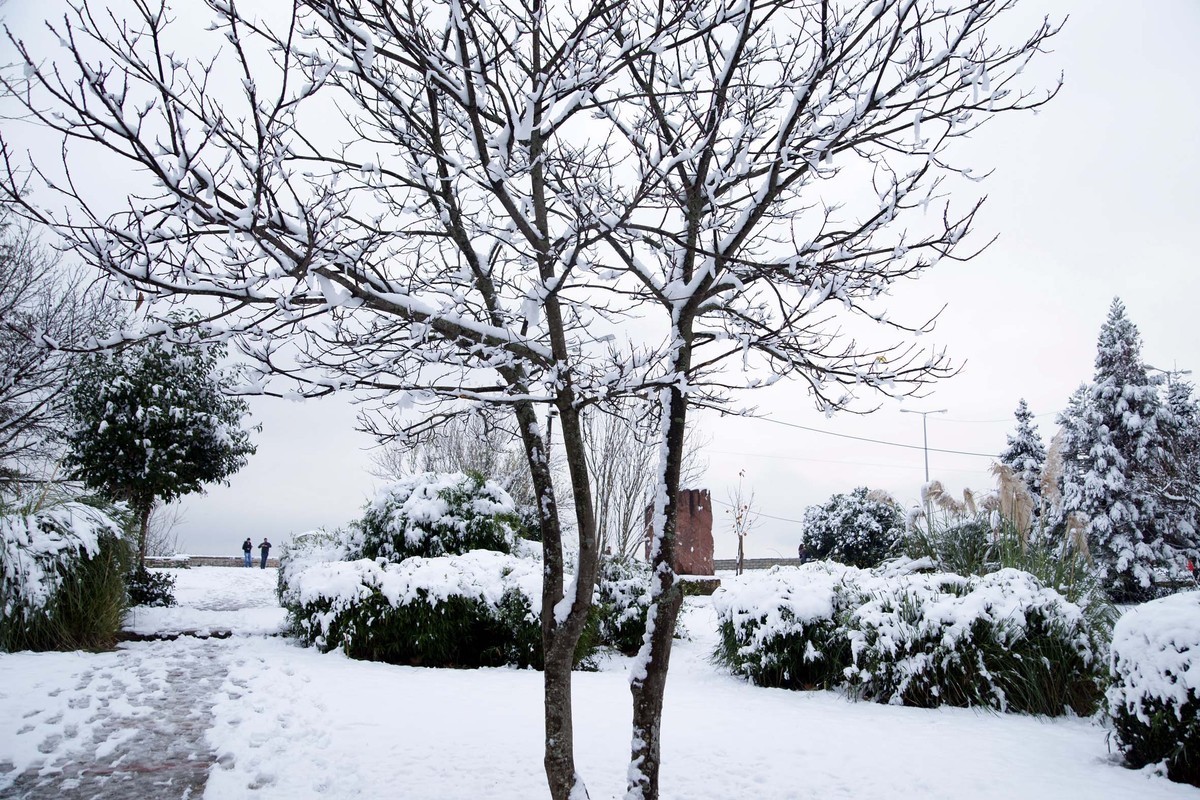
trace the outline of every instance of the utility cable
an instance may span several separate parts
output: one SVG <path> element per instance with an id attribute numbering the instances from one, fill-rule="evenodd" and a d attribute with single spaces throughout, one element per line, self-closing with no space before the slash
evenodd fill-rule
<path id="1" fill-rule="evenodd" d="M 946 449 L 899 443 L 839 433 L 783 421 L 769 417 L 762 416 L 749 418 L 765 421 L 780 425 L 830 436 L 878 444 L 896 447 L 942 453 L 998 459 L 999 455 Z"/>
<path id="2" fill-rule="evenodd" d="M 762 517 L 774 520 L 788 522 L 798 524 L 803 524 L 802 520 L 797 520 L 788 518 L 784 518 L 770 515 L 751 509 L 751 513 L 757 517 Z M 733 505 L 714 498 L 710 498 L 714 502 L 720 505 L 730 508 L 736 508 Z"/>

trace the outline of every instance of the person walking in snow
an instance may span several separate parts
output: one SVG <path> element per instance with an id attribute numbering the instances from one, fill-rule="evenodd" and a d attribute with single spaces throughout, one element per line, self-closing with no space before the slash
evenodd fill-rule
<path id="1" fill-rule="evenodd" d="M 249 568 L 252 566 L 252 551 L 253 547 L 251 538 L 247 537 L 243 543 L 242 548 L 244 555 L 244 567 Z"/>
<path id="2" fill-rule="evenodd" d="M 265 538 L 259 546 L 261 553 L 260 569 L 265 569 L 268 560 L 268 556 L 271 545 L 269 541 Z"/>

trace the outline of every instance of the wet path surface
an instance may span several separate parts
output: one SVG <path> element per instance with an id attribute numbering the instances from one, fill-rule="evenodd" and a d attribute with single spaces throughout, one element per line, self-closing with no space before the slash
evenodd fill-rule
<path id="1" fill-rule="evenodd" d="M 219 649 L 202 640 L 184 639 L 170 642 L 143 643 L 122 649 L 126 662 L 119 671 L 98 667 L 84 672 L 51 709 L 30 714 L 18 735 L 36 735 L 43 725 L 59 728 L 63 720 L 60 702 L 83 716 L 79 724 L 69 723 L 39 742 L 38 751 L 47 754 L 44 762 L 19 774 L 3 796 L 33 800 L 56 798 L 102 798 L 116 800 L 143 798 L 193 798 L 201 795 L 213 759 L 204 736 L 212 721 L 212 704 L 226 674 L 225 659 Z"/>
<path id="2" fill-rule="evenodd" d="M 110 653 L 76 653 L 67 669 L 53 669 L 51 660 L 32 690 L 19 697 L 4 698 L 17 717 L 8 727 L 0 754 L 0 797 L 24 800 L 151 800 L 201 797 L 215 757 L 206 735 L 213 725 L 213 707 L 219 696 L 238 692 L 237 682 L 226 682 L 237 643 L 217 638 L 274 600 L 261 586 L 220 595 L 191 596 L 186 586 L 176 594 L 181 605 L 173 609 L 137 609 L 130 619 L 148 636 L 156 627 L 171 638 L 154 641 L 129 641 Z M 176 634 L 195 625 L 176 625 L 200 614 L 213 639 Z M 249 630 L 238 631 L 243 635 L 260 633 L 253 619 Z M 263 584 L 265 575 L 253 577 Z"/>

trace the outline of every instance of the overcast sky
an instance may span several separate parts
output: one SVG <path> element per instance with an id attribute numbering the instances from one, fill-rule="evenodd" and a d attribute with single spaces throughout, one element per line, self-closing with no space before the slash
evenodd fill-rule
<path id="1" fill-rule="evenodd" d="M 1026 398 L 1047 442 L 1055 430 L 1054 417 L 1075 387 L 1092 376 L 1096 337 L 1113 296 L 1120 296 L 1143 337 L 1145 361 L 1160 368 L 1200 368 L 1196 313 L 1200 276 L 1195 253 L 1200 191 L 1200 91 L 1200 4 L 1194 0 L 1083 0 L 1047 2 L 1024 1 L 1025 15 L 1071 16 L 1064 30 L 1028 74 L 1042 86 L 1064 73 L 1062 94 L 1039 114 L 1003 115 L 987 124 L 958 155 L 976 171 L 996 170 L 981 188 L 989 196 L 974 228 L 977 242 L 998 233 L 997 243 L 969 264 L 944 263 L 895 295 L 895 309 L 916 314 L 948 304 L 930 341 L 947 345 L 962 374 L 940 384 L 928 398 L 902 405 L 916 411 L 947 409 L 928 416 L 930 474 L 953 490 L 988 488 L 989 457 L 935 452 L 943 449 L 995 455 L 1003 449 L 1018 399 Z M 709 464 L 704 482 L 718 503 L 727 502 L 741 470 L 763 518 L 746 542 L 750 556 L 794 555 L 803 508 L 860 485 L 885 489 L 906 505 L 915 501 L 924 480 L 921 415 L 903 413 L 894 401 L 869 416 L 817 414 L 800 384 L 782 383 L 744 398 L 769 420 L 696 415 L 708 443 L 702 455 Z M 261 398 L 251 401 L 255 419 L 263 424 L 258 453 L 230 484 L 184 500 L 184 520 L 178 529 L 181 551 L 199 554 L 236 554 L 244 537 L 282 542 L 295 532 L 342 524 L 355 517 L 378 483 L 367 472 L 371 439 L 354 431 L 355 408 L 340 398 L 303 403 Z M 0 8 L 10 26 L 22 31 L 48 12 L 45 4 L 18 1 Z M 737 546 L 720 504 L 714 527 L 717 557 L 732 557 Z M 904 447 L 840 438 L 834 434 L 908 445 Z"/>

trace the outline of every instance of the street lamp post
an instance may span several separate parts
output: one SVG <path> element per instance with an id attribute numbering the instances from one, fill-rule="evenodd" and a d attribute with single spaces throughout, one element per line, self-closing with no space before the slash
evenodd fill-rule
<path id="1" fill-rule="evenodd" d="M 925 476 L 925 483 L 929 484 L 929 472 L 928 447 L 927 432 L 927 415 L 933 413 L 946 413 L 948 409 L 942 409 L 927 411 L 918 411 L 906 409 L 900 409 L 901 413 L 916 413 L 922 415 L 923 441 Z"/>
<path id="2" fill-rule="evenodd" d="M 1147 371 L 1160 373 L 1166 376 L 1166 381 L 1168 388 L 1171 386 L 1174 376 L 1185 376 L 1193 374 L 1191 370 L 1169 369 L 1171 370 L 1162 369 L 1146 364 L 1144 366 Z"/>

